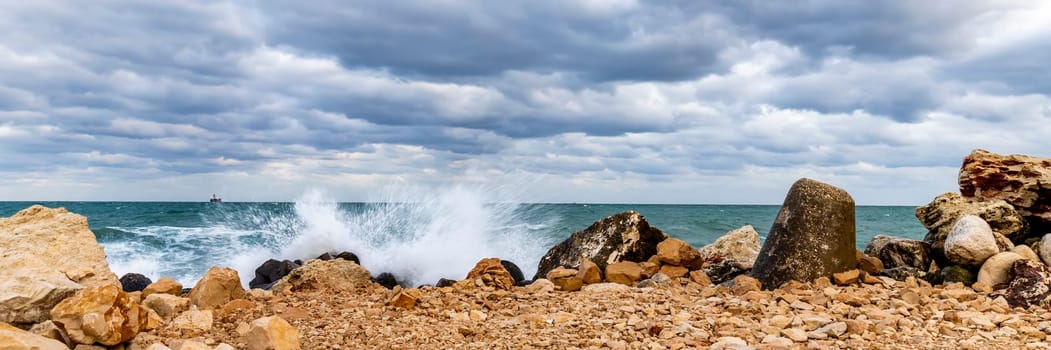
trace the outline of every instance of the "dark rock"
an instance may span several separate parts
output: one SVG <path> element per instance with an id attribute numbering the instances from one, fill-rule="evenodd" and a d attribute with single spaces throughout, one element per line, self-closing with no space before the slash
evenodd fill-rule
<path id="1" fill-rule="evenodd" d="M 354 262 L 360 265 L 360 263 L 359 259 L 354 253 L 348 252 L 340 252 L 335 258 L 343 259 L 345 260 Z"/>
<path id="2" fill-rule="evenodd" d="M 268 289 L 276 282 L 300 266 L 300 265 L 288 260 L 281 261 L 273 259 L 269 259 L 261 265 L 255 270 L 255 277 L 249 283 L 250 288 Z"/>
<path id="3" fill-rule="evenodd" d="M 537 273 L 532 279 L 543 278 L 550 271 L 560 266 L 579 266 L 582 259 L 589 259 L 599 266 L 600 270 L 605 270 L 607 265 L 622 261 L 642 262 L 657 253 L 657 245 L 668 236 L 661 231 L 649 225 L 643 216 L 634 211 L 627 211 L 599 220 L 586 229 L 574 233 L 567 239 L 550 249 L 540 260 Z"/>
<path id="4" fill-rule="evenodd" d="M 516 286 L 520 287 L 524 287 L 529 285 L 533 283 L 535 281 L 531 280 L 521 280 L 523 281 L 518 281 L 516 284 Z"/>
<path id="5" fill-rule="evenodd" d="M 388 289 L 392 289 L 399 284 L 394 275 L 388 272 L 384 272 L 372 278 L 372 281 L 383 286 Z"/>
<path id="6" fill-rule="evenodd" d="M 998 232 L 1014 242 L 1022 242 L 1027 236 L 1029 229 L 1027 222 L 1011 205 L 1002 200 L 981 200 L 973 198 L 965 198 L 955 193 L 943 193 L 924 206 L 918 207 L 915 211 L 915 215 L 929 231 L 922 241 L 929 243 L 933 258 L 941 263 L 945 263 L 944 244 L 953 227 L 960 218 L 969 215 L 975 215 L 986 221 L 994 231 Z"/>
<path id="7" fill-rule="evenodd" d="M 450 279 L 442 278 L 434 285 L 437 287 L 450 287 L 454 285 L 458 281 Z"/>
<path id="8" fill-rule="evenodd" d="M 525 279 L 524 275 L 520 269 L 517 265 L 510 261 L 504 260 L 500 260 L 501 265 L 509 272 L 516 285 L 517 285 Z"/>
<path id="9" fill-rule="evenodd" d="M 960 192 L 963 196 L 985 199 L 1002 199 L 1015 208 L 1022 217 L 1026 218 L 1034 233 L 1042 235 L 1051 232 L 1051 158 L 1042 158 L 1023 155 L 1000 155 L 980 149 L 976 149 L 964 159 L 959 175 Z M 999 230 L 994 226 L 993 228 L 1016 242 L 1015 238 Z"/>
<path id="10" fill-rule="evenodd" d="M 119 278 L 121 284 L 124 291 L 129 292 L 141 291 L 145 289 L 148 285 L 152 283 L 152 280 L 145 276 L 141 274 L 135 273 L 128 273 Z"/>
<path id="11" fill-rule="evenodd" d="M 930 246 L 927 242 L 883 235 L 876 235 L 865 248 L 865 254 L 879 259 L 885 268 L 893 268 L 906 266 L 924 270 L 928 269 L 932 260 L 930 254 Z"/>
<path id="12" fill-rule="evenodd" d="M 706 265 L 701 271 L 705 272 L 708 276 L 712 283 L 717 285 L 727 281 L 731 281 L 737 276 L 743 274 L 748 271 L 739 268 L 739 264 L 731 260 L 723 260 L 716 263 Z"/>
<path id="13" fill-rule="evenodd" d="M 756 278 L 765 289 L 775 289 L 789 280 L 810 281 L 820 277 L 828 277 L 835 273 L 855 269 L 856 262 L 854 201 L 848 193 L 842 189 L 810 179 L 804 178 L 795 182 L 789 191 L 751 271 L 751 276 Z"/>
<path id="14" fill-rule="evenodd" d="M 328 252 L 325 252 L 316 258 L 316 259 L 324 261 L 331 260 L 334 258 L 332 254 Z"/>
<path id="15" fill-rule="evenodd" d="M 880 272 L 880 275 L 889 277 L 899 281 L 903 281 L 907 279 L 907 277 L 913 277 L 917 279 L 927 280 L 930 278 L 928 272 L 909 266 L 901 266 L 899 267 L 885 269 Z"/>
<path id="16" fill-rule="evenodd" d="M 954 283 L 958 282 L 967 285 L 973 284 L 976 280 L 976 274 L 966 267 L 958 265 L 953 265 L 942 269 L 940 273 L 943 283 Z"/>
<path id="17" fill-rule="evenodd" d="M 1015 277 L 1011 280 L 1003 294 L 1009 305 L 1016 307 L 1027 308 L 1031 306 L 1046 307 L 1051 306 L 1051 269 L 1040 263 L 1025 259 L 1021 259 L 1014 262 L 1012 269 Z"/>
<path id="18" fill-rule="evenodd" d="M 300 260 L 299 259 L 292 261 L 297 265 L 302 266 L 303 264 L 303 260 Z"/>
<path id="19" fill-rule="evenodd" d="M 181 295 L 179 296 L 184 296 L 184 297 L 189 294 L 192 290 L 192 288 L 183 288 L 181 291 Z"/>

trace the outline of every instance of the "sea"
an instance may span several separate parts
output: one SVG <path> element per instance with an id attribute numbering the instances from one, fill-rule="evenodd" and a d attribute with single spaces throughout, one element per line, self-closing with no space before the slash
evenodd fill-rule
<path id="1" fill-rule="evenodd" d="M 67 209 L 87 217 L 89 226 L 105 249 L 109 265 L 116 274 L 139 273 L 155 280 L 162 277 L 171 277 L 190 287 L 213 265 L 236 268 L 244 284 L 253 278 L 255 268 L 268 259 L 309 259 L 327 252 L 354 252 L 363 266 L 373 273 L 391 272 L 405 285 L 433 284 L 440 278 L 461 279 L 480 258 L 497 257 L 517 263 L 527 277 L 534 275 L 539 260 L 552 246 L 604 217 L 628 210 L 639 211 L 651 225 L 696 247 L 707 245 L 728 231 L 751 224 L 764 239 L 779 209 L 779 205 L 694 205 L 565 203 L 546 204 L 493 201 L 478 190 L 456 188 L 421 196 L 416 200 L 359 203 L 338 203 L 319 191 L 309 191 L 294 202 L 0 202 L 0 217 L 7 217 L 34 204 Z M 914 216 L 914 206 L 856 206 L 857 247 L 863 250 L 873 235 L 882 234 L 919 239 L 927 232 Z"/>

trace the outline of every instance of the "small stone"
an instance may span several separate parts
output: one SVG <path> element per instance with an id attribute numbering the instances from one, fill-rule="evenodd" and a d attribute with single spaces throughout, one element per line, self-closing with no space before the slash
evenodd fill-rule
<path id="1" fill-rule="evenodd" d="M 579 268 L 577 277 L 582 279 L 583 283 L 588 284 L 601 283 L 603 279 L 601 270 L 598 265 L 593 262 L 589 259 L 582 259 L 582 261 Z"/>
<path id="2" fill-rule="evenodd" d="M 530 284 L 524 287 L 525 290 L 531 294 L 546 293 L 553 292 L 555 289 L 555 285 L 549 280 L 541 278 L 534 281 Z"/>
<path id="3" fill-rule="evenodd" d="M 685 276 L 690 272 L 686 267 L 671 265 L 665 265 L 660 267 L 660 273 L 661 273 L 673 279 Z"/>
<path id="4" fill-rule="evenodd" d="M 859 270 L 855 269 L 854 270 L 850 270 L 833 274 L 833 279 L 837 285 L 848 285 L 857 283 L 860 274 Z"/>
<path id="5" fill-rule="evenodd" d="M 713 283 L 708 276 L 704 271 L 700 270 L 690 271 L 689 275 L 690 281 L 698 284 L 702 286 L 709 286 Z"/>
<path id="6" fill-rule="evenodd" d="M 177 296 L 181 296 L 183 286 L 175 280 L 170 278 L 161 278 L 145 287 L 142 292 L 142 296 L 145 300 L 149 295 L 156 293 L 162 293 Z"/>
<path id="7" fill-rule="evenodd" d="M 802 329 L 796 328 L 789 328 L 781 330 L 781 334 L 790 339 L 796 342 L 806 342 L 809 338 L 806 331 Z"/>
<path id="8" fill-rule="evenodd" d="M 145 298 L 143 305 L 150 309 L 155 311 L 163 320 L 170 320 L 180 313 L 189 309 L 190 305 L 190 299 L 177 296 L 165 293 L 153 293 Z"/>
<path id="9" fill-rule="evenodd" d="M 583 284 L 583 278 L 578 276 L 579 271 L 575 269 L 569 269 L 562 267 L 558 267 L 548 272 L 547 279 L 556 286 L 558 290 L 567 291 L 579 291 Z"/>
<path id="10" fill-rule="evenodd" d="M 743 339 L 736 337 L 721 337 L 714 343 L 713 343 L 709 349 L 714 350 L 737 350 L 752 349 L 748 345 Z"/>
<path id="11" fill-rule="evenodd" d="M 761 343 L 775 347 L 788 348 L 793 345 L 793 340 L 780 336 L 772 334 L 768 334 L 762 339 Z"/>
<path id="12" fill-rule="evenodd" d="M 410 310 L 414 308 L 421 297 L 421 292 L 415 288 L 409 288 L 407 289 L 402 289 L 398 291 L 388 300 L 387 305 L 408 310 Z"/>
<path id="13" fill-rule="evenodd" d="M 244 299 L 235 299 L 223 305 L 216 314 L 217 318 L 222 318 L 227 316 L 232 315 L 240 314 L 248 310 L 251 310 L 255 305 L 254 303 L 248 300 Z"/>
<path id="14" fill-rule="evenodd" d="M 170 327 L 190 333 L 202 333 L 211 330 L 213 325 L 213 314 L 212 310 L 199 310 L 195 306 L 180 314 L 171 321 Z"/>
<path id="15" fill-rule="evenodd" d="M 745 275 L 740 275 L 734 278 L 734 284 L 732 288 L 733 293 L 738 296 L 743 295 L 751 291 L 759 291 L 762 287 L 760 282 L 756 279 L 752 277 Z"/>

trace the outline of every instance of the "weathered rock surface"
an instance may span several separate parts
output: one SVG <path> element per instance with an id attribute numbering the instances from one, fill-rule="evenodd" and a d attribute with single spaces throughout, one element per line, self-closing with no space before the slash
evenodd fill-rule
<path id="1" fill-rule="evenodd" d="M 988 258 L 1000 252 L 992 231 L 988 224 L 978 216 L 968 215 L 960 218 L 956 223 L 945 241 L 945 256 L 951 263 L 969 266 L 979 266 Z"/>
<path id="2" fill-rule="evenodd" d="M 327 261 L 313 260 L 293 271 L 274 284 L 272 289 L 276 294 L 280 294 L 302 290 L 316 290 L 326 288 L 349 290 L 364 286 L 368 286 L 372 284 L 371 276 L 368 270 L 353 262 L 341 259 L 335 259 Z"/>
<path id="3" fill-rule="evenodd" d="M 907 266 L 925 270 L 930 266 L 932 259 L 930 255 L 930 244 L 923 241 L 902 238 L 883 235 L 876 235 L 865 248 L 865 254 L 879 259 L 882 264 L 883 268 L 893 268 Z"/>
<path id="4" fill-rule="evenodd" d="M 143 300 L 152 294 L 159 293 L 168 294 L 176 296 L 181 296 L 183 287 L 178 281 L 170 278 L 161 278 L 146 287 L 142 292 L 142 296 Z"/>
<path id="5" fill-rule="evenodd" d="M 254 320 L 250 325 L 251 327 L 245 337 L 247 344 L 247 349 L 252 350 L 297 350 L 301 349 L 300 341 L 298 331 L 282 318 L 274 316 Z"/>
<path id="6" fill-rule="evenodd" d="M 1000 155 L 977 148 L 965 158 L 959 174 L 960 191 L 963 196 L 987 199 L 1001 199 L 1012 205 L 1031 225 L 1033 230 L 1039 234 L 1051 232 L 1051 159 L 1020 155 Z"/>
<path id="7" fill-rule="evenodd" d="M 1051 270 L 1045 265 L 1025 259 L 1020 259 L 1015 261 L 1012 267 L 1014 276 L 1010 283 L 1004 292 L 1004 296 L 1008 303 L 1013 307 L 1020 307 L 1024 308 L 1032 306 L 1046 307 L 1051 306 Z"/>
<path id="8" fill-rule="evenodd" d="M 915 215 L 929 231 L 923 240 L 929 244 L 936 255 L 944 257 L 944 243 L 956 222 L 963 216 L 974 215 L 983 219 L 996 231 L 1015 242 L 1021 242 L 1029 234 L 1029 227 L 1024 218 L 1009 204 L 1002 200 L 980 200 L 972 198 L 964 198 L 958 194 L 949 192 L 938 196 L 928 204 L 916 209 Z"/>
<path id="9" fill-rule="evenodd" d="M 48 338 L 19 329 L 6 323 L 0 322 L 0 349 L 7 350 L 70 350 L 65 344 L 57 340 Z"/>
<path id="10" fill-rule="evenodd" d="M 212 267 L 206 272 L 205 276 L 200 279 L 187 296 L 190 300 L 191 304 L 203 309 L 213 309 L 219 307 L 232 300 L 237 299 L 241 299 L 245 297 L 245 293 L 236 270 L 228 268 Z"/>
<path id="11" fill-rule="evenodd" d="M 983 263 L 977 277 L 977 281 L 984 283 L 990 286 L 995 286 L 1000 284 L 1009 282 L 1013 276 L 1013 266 L 1014 262 L 1020 259 L 1025 259 L 1022 256 L 1011 252 L 1003 252 L 992 256 Z"/>
<path id="12" fill-rule="evenodd" d="M 397 286 L 393 295 L 388 301 L 387 304 L 388 305 L 408 310 L 414 308 L 421 297 L 421 293 L 418 289 L 414 288 L 403 289 Z"/>
<path id="13" fill-rule="evenodd" d="M 1007 252 L 1014 248 L 1015 246 L 1009 239 L 997 232 L 993 230 L 993 235 L 999 252 Z"/>
<path id="14" fill-rule="evenodd" d="M 877 274 L 886 267 L 879 258 L 865 254 L 860 251 L 856 251 L 855 254 L 858 265 L 858 269 L 865 272 L 869 274 Z"/>
<path id="15" fill-rule="evenodd" d="M 254 277 L 249 283 L 250 288 L 269 289 L 275 283 L 286 275 L 301 266 L 290 260 L 283 260 L 269 259 L 256 268 Z"/>
<path id="16" fill-rule="evenodd" d="M 546 278 L 560 290 L 565 291 L 575 291 L 580 290 L 583 285 L 584 281 L 579 275 L 579 271 L 575 269 L 568 269 L 563 267 L 559 267 L 548 272 Z"/>
<path id="17" fill-rule="evenodd" d="M 799 180 L 791 187 L 753 267 L 751 275 L 760 281 L 764 288 L 777 288 L 783 283 L 791 280 L 806 281 L 855 268 L 855 232 L 854 201 L 847 192 L 839 188 L 813 180 L 804 178 Z"/>
<path id="18" fill-rule="evenodd" d="M 203 333 L 211 330 L 214 324 L 214 315 L 213 310 L 201 310 L 194 306 L 188 310 L 179 314 L 171 322 L 170 327 L 178 330 L 185 334 L 188 333 L 194 335 Z"/>
<path id="19" fill-rule="evenodd" d="M 115 345 L 131 339 L 141 330 L 143 324 L 147 319 L 147 311 L 129 299 L 128 294 L 115 284 L 110 284 L 81 290 L 71 297 L 57 304 L 51 312 L 51 318 L 54 323 L 63 329 L 72 341 L 79 344 L 90 344 L 99 343 L 105 345 Z"/>
<path id="20" fill-rule="evenodd" d="M 728 232 L 714 241 L 714 242 L 699 249 L 700 254 L 704 256 L 718 255 L 723 259 L 733 261 L 740 269 L 745 270 L 751 269 L 761 249 L 759 235 L 751 225 L 746 225 L 737 229 Z"/>
<path id="21" fill-rule="evenodd" d="M 649 224 L 642 215 L 634 211 L 627 211 L 599 220 L 586 229 L 576 232 L 564 241 L 549 250 L 541 259 L 534 279 L 543 277 L 549 271 L 559 266 L 579 266 L 581 259 L 589 259 L 604 270 L 608 265 L 621 261 L 644 261 L 657 253 L 657 245 L 666 239 L 667 235 Z"/>
<path id="22" fill-rule="evenodd" d="M 480 279 L 484 285 L 493 287 L 497 289 L 508 290 L 512 289 L 517 283 L 512 276 L 504 267 L 499 258 L 485 258 L 476 263 L 473 269 L 467 274 L 466 279 L 472 281 Z"/>
<path id="23" fill-rule="evenodd" d="M 633 286 L 642 279 L 642 269 L 637 262 L 623 261 L 608 265 L 605 270 L 606 280 L 613 283 L 619 283 L 624 285 Z"/>
<path id="24" fill-rule="evenodd" d="M 155 293 L 146 297 L 143 301 L 142 305 L 154 311 L 165 321 L 169 321 L 180 313 L 189 309 L 190 305 L 190 299 L 169 294 L 163 293 Z"/>
<path id="25" fill-rule="evenodd" d="M 674 238 L 668 238 L 657 245 L 657 254 L 658 258 L 661 263 L 679 266 L 683 266 L 699 257 L 699 252 L 686 242 L 680 239 Z"/>
<path id="26" fill-rule="evenodd" d="M 119 285 L 117 278 L 108 267 L 102 245 L 98 244 L 93 233 L 89 230 L 86 217 L 68 212 L 63 208 L 52 209 L 38 205 L 34 205 L 7 218 L 0 218 L 0 276 L 0 322 L 20 324 L 30 324 L 45 321 L 49 312 L 57 303 L 83 287 L 92 287 L 106 285 Z"/>
<path id="27" fill-rule="evenodd" d="M 594 263 L 587 259 L 583 259 L 578 269 L 577 277 L 580 277 L 583 283 L 588 284 L 601 283 L 603 279 L 602 272 L 600 268 Z"/>

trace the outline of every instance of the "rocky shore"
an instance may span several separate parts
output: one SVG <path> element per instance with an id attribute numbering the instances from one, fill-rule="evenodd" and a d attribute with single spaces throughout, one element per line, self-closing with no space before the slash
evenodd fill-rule
<path id="1" fill-rule="evenodd" d="M 793 184 L 763 246 L 750 225 L 732 231 L 707 246 L 696 248 L 649 225 L 639 212 L 626 212 L 604 218 L 552 248 L 541 260 L 537 275 L 527 280 L 513 263 L 494 257 L 481 260 L 459 280 L 436 281 L 436 286 L 401 286 L 394 275 L 373 273 L 360 266 L 353 253 L 331 254 L 304 261 L 267 261 L 251 276 L 239 276 L 233 269 L 214 267 L 192 287 L 167 278 L 152 281 L 141 275 L 114 276 L 84 217 L 63 210 L 34 206 L 1 220 L 0 224 L 0 349 L 492 349 L 684 349 L 701 348 L 724 349 L 1051 349 L 1051 270 L 1045 264 L 1051 260 L 1051 159 L 1016 155 L 1004 156 L 977 150 L 965 158 L 959 177 L 961 192 L 942 194 L 915 212 L 929 231 L 923 241 L 878 235 L 860 252 L 855 247 L 853 198 L 840 188 L 805 178 Z"/>

